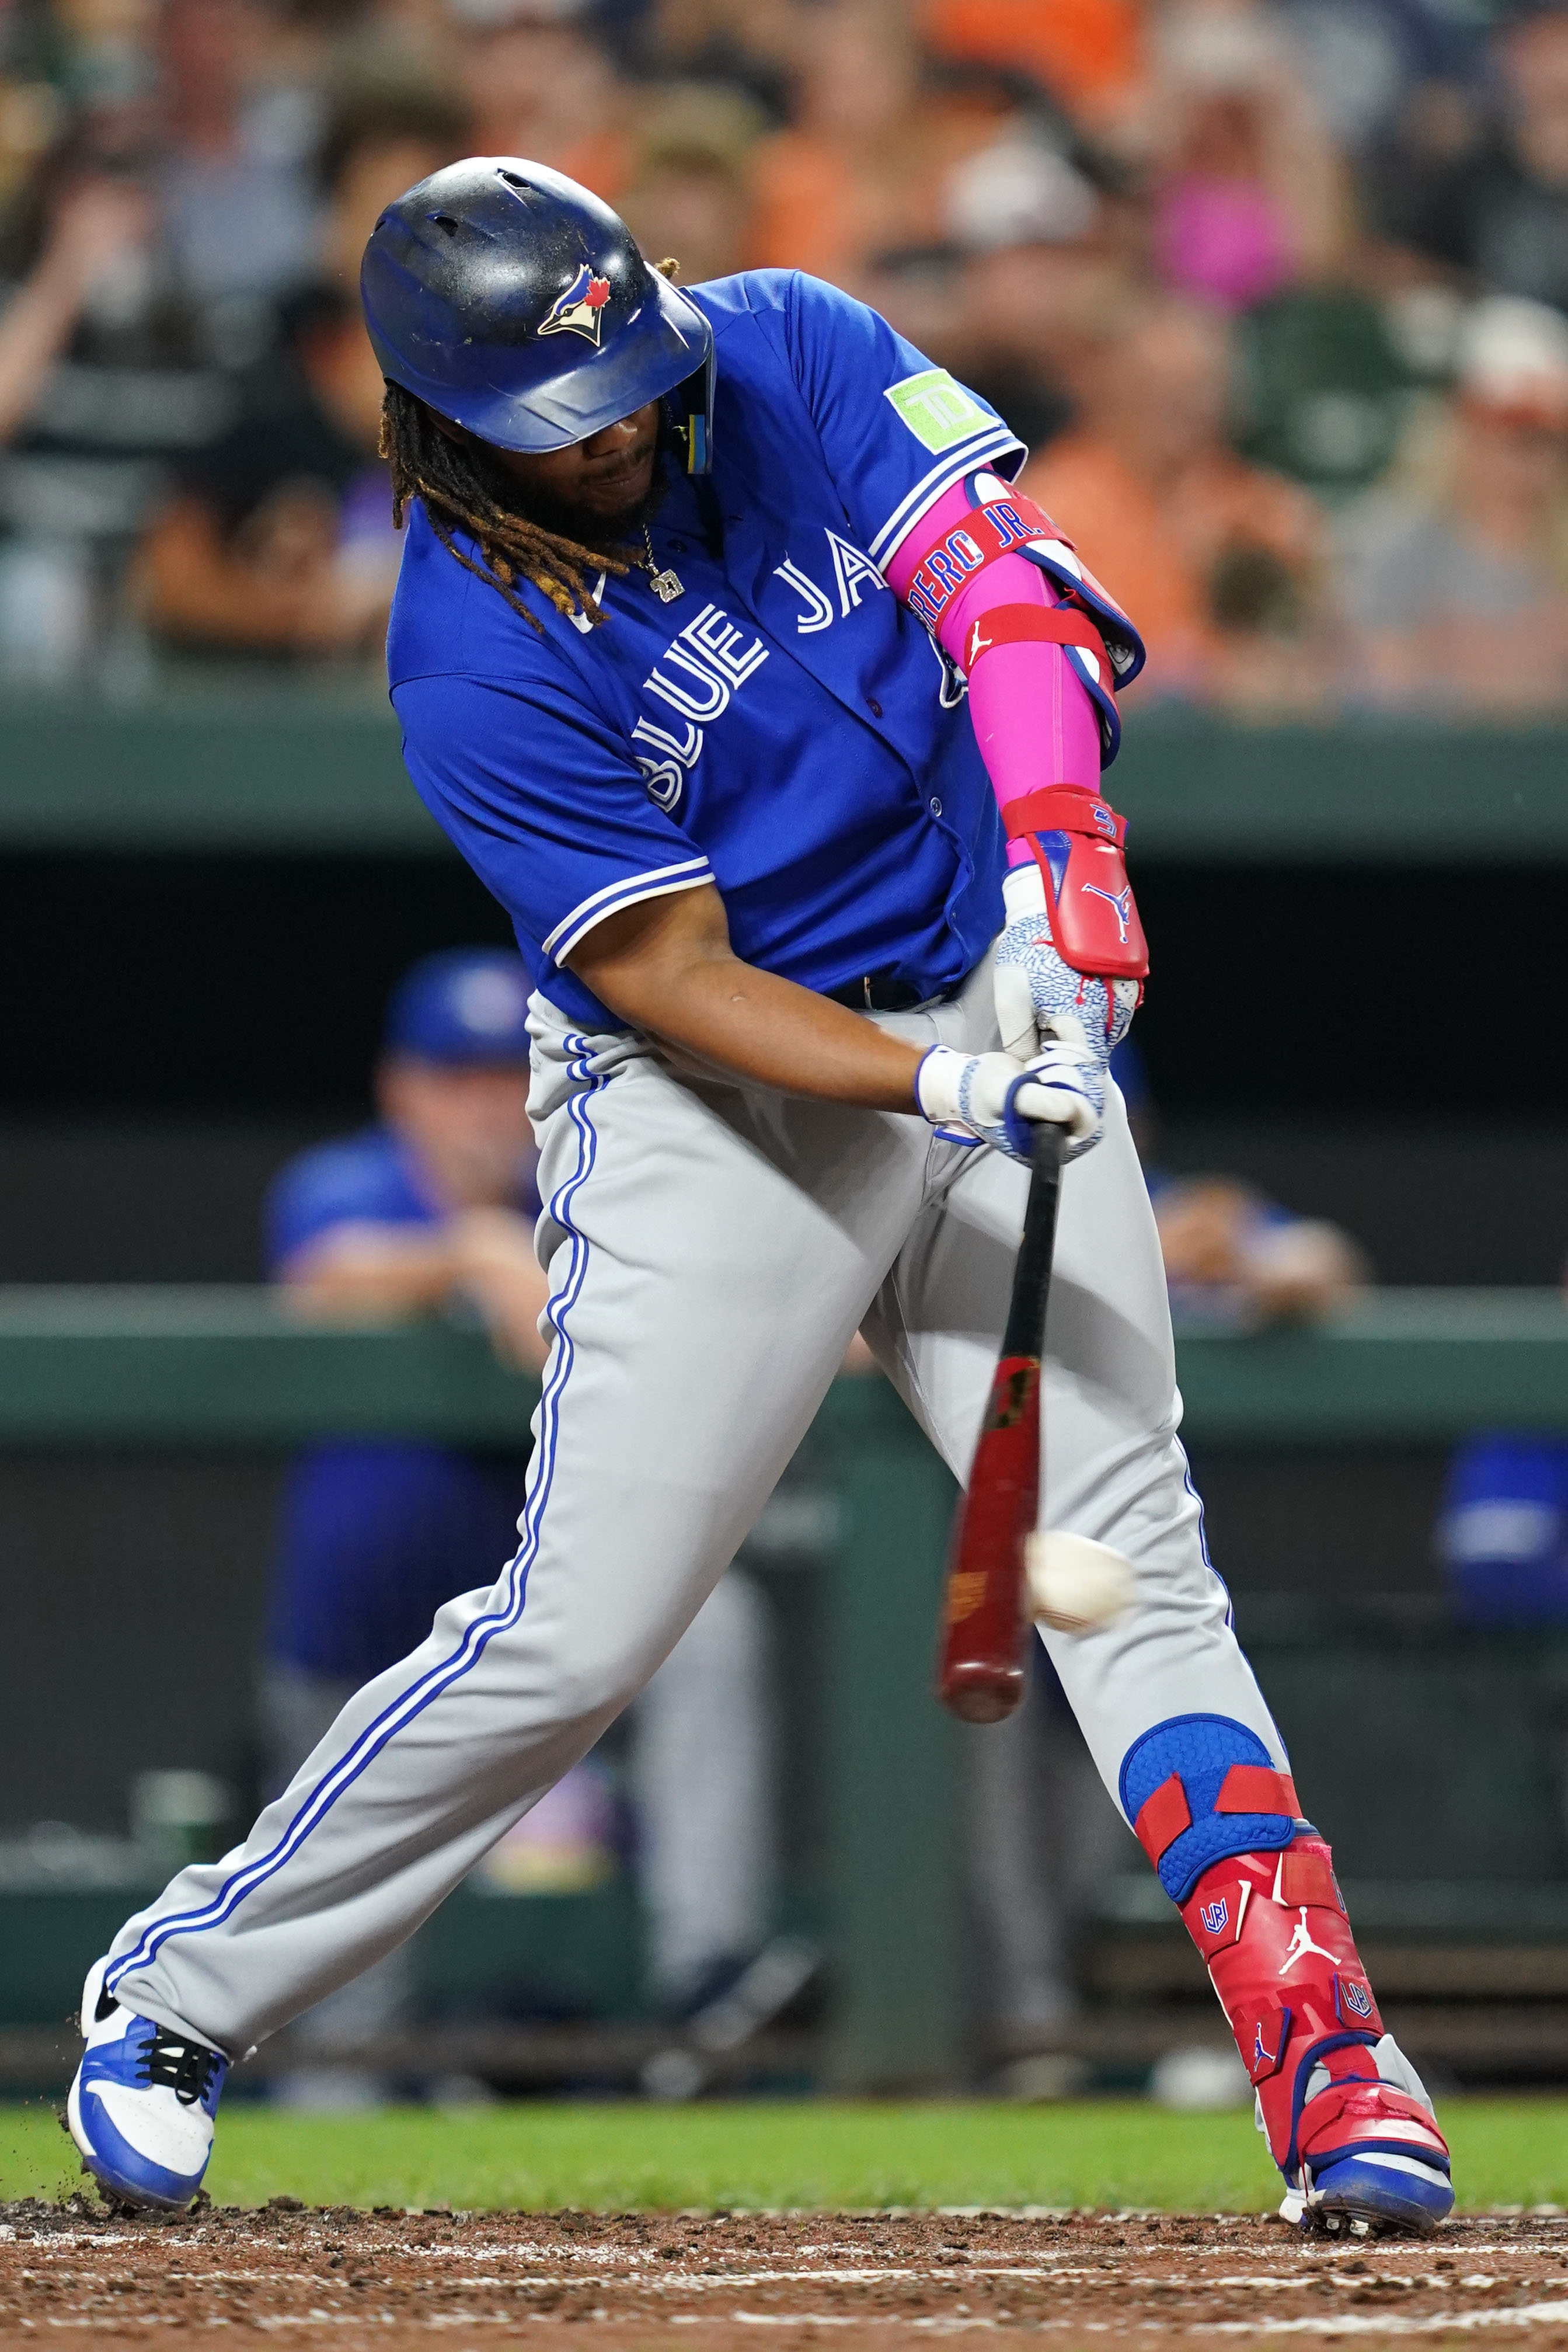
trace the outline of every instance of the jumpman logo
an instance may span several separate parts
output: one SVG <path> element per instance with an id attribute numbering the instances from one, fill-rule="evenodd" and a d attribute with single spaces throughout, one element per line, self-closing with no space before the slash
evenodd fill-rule
<path id="1" fill-rule="evenodd" d="M 997 641 L 981 637 L 979 622 L 974 625 L 968 653 L 968 661 L 971 667 L 980 650 L 993 646 Z"/>
<path id="2" fill-rule="evenodd" d="M 1112 906 L 1118 920 L 1121 943 L 1126 943 L 1132 909 L 1132 895 L 1130 886 L 1119 893 L 1113 893 L 1088 884 L 1082 884 L 1081 888 L 1084 894 L 1100 897 Z"/>
<path id="3" fill-rule="evenodd" d="M 1290 1946 L 1277 1973 L 1281 1976 L 1288 1972 L 1297 1960 L 1311 1954 L 1316 1954 L 1332 1962 L 1334 1957 L 1312 1941 L 1307 1924 L 1306 1906 L 1300 1906 L 1300 1922 L 1293 1931 Z"/>

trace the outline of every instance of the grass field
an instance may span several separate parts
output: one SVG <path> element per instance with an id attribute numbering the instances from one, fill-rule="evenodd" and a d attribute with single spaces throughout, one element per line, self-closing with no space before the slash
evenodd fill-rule
<path id="1" fill-rule="evenodd" d="M 946 2206 L 1151 2207 L 1170 2210 L 1257 2212 L 1277 2202 L 1280 2186 L 1247 2113 L 1184 2117 L 1131 2101 L 1029 2107 L 977 2104 L 841 2105 L 781 2103 L 684 2105 L 552 2104 L 320 2116 L 236 2104 L 225 2114 L 206 2187 L 218 2203 L 256 2204 L 282 2194 L 317 2204 L 547 2209 L 838 2208 Z M 1444 2107 L 1462 2207 L 1568 2205 L 1568 2100 L 1454 2099 Z M 49 2105 L 0 2108 L 0 2197 L 57 2197 L 78 2184 L 78 2164 Z"/>

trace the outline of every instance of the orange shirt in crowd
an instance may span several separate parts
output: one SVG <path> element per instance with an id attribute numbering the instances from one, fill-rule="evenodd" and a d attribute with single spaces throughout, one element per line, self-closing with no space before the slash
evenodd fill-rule
<path id="1" fill-rule="evenodd" d="M 1149 650 L 1148 678 L 1156 690 L 1199 693 L 1211 679 L 1222 643 L 1209 615 L 1207 584 L 1220 553 L 1237 546 L 1264 547 L 1305 581 L 1321 567 L 1324 544 L 1322 519 L 1311 497 L 1282 478 L 1218 448 L 1195 459 L 1168 490 L 1157 494 L 1131 469 L 1113 442 L 1080 429 L 1054 440 L 1024 471 L 1020 486 L 1051 515 L 1139 629 Z"/>
<path id="2" fill-rule="evenodd" d="M 588 189 L 606 203 L 614 206 L 632 182 L 633 156 L 631 142 L 619 127 L 604 127 L 584 135 L 554 154 L 539 158 Z"/>
<path id="3" fill-rule="evenodd" d="M 753 158 L 752 186 L 756 206 L 751 244 L 752 267 L 798 268 L 843 286 L 881 254 L 939 243 L 949 234 L 945 210 L 947 171 L 998 136 L 998 118 L 989 107 L 941 103 L 919 105 L 898 127 L 856 148 L 806 130 L 785 130 L 764 141 Z"/>
<path id="4" fill-rule="evenodd" d="M 1098 114 L 1113 108 L 1134 89 L 1144 74 L 1144 7 L 1141 0 L 927 0 L 923 26 L 928 45 L 939 55 L 1025 71 L 1071 111 Z"/>

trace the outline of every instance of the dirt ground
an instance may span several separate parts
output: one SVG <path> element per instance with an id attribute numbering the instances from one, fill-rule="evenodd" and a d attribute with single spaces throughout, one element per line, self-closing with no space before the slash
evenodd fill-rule
<path id="1" fill-rule="evenodd" d="M 1386 2344 L 1414 2336 L 1458 2344 L 1479 2329 L 1549 2352 L 1568 2352 L 1568 2219 L 1531 2216 L 1462 2220 L 1426 2242 L 1305 2237 L 1274 2221 L 1194 2216 L 1007 2214 L 621 2216 L 225 2209 L 163 2222 L 99 2215 L 78 2207 L 0 2206 L 0 2346 L 34 2344 L 49 2332 L 89 2331 L 97 2342 L 145 2344 L 173 2329 L 185 2347 L 232 2347 L 246 2331 L 278 2332 L 301 2352 L 394 2352 L 440 2337 L 455 2352 L 563 2331 L 563 2352 L 735 2352 L 814 2345 L 894 2352 L 940 2335 L 1047 2333 L 1066 2346 L 1091 2339 L 1106 2352 L 1166 2336 L 1215 2345 L 1276 2335 Z"/>

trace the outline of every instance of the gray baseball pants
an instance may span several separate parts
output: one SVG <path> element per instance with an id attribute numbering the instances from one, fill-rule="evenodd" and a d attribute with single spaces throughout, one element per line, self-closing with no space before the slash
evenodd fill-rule
<path id="1" fill-rule="evenodd" d="M 549 1276 L 552 1334 L 517 1552 L 497 1580 L 444 1606 L 423 1646 L 358 1693 L 244 1843 L 215 1864 L 190 1866 L 114 1940 L 108 1983 L 132 2009 L 236 2057 L 399 1944 L 433 1911 L 498 1836 L 589 1748 L 668 1654 L 732 1558 L 811 1422 L 858 1326 L 952 1470 L 966 1475 L 989 1386 L 1022 1218 L 1026 1171 L 986 1148 L 943 1139 L 917 1116 L 873 1113 L 675 1076 L 643 1040 L 623 1033 L 586 1036 L 536 998 L 532 1112 L 541 1150 L 538 1246 Z M 1048 1522 L 1114 1544 L 1138 1570 L 1136 1603 L 1113 1624 L 1086 1636 L 1046 1638 L 1108 1789 L 1130 1744 L 1155 1725 L 1191 1711 L 1228 1716 L 1253 1727 L 1281 1767 L 1285 1751 L 1228 1622 L 1227 1593 L 1205 1559 L 1200 1508 L 1176 1433 L 1180 1410 L 1164 1275 L 1151 1210 L 1120 1100 L 1113 1088 L 1102 1142 L 1064 1174 L 1045 1383 Z M 988 960 L 955 1001 L 881 1023 L 902 1038 L 977 1050 L 997 1045 Z"/>

